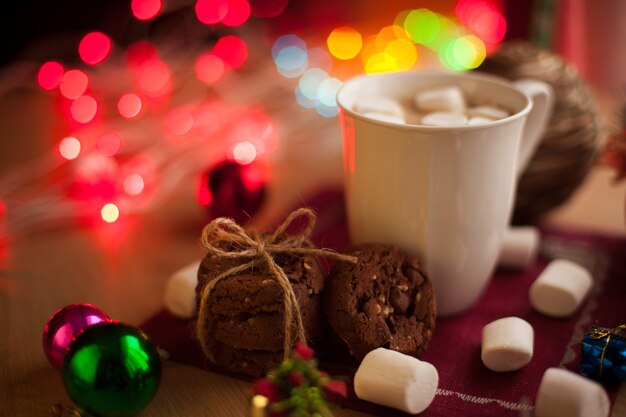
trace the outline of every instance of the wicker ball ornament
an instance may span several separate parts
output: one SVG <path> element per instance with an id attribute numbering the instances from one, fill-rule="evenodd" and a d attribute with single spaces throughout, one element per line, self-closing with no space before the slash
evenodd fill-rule
<path id="1" fill-rule="evenodd" d="M 535 153 L 519 181 L 513 218 L 513 224 L 526 224 L 537 223 L 547 212 L 565 202 L 581 184 L 590 170 L 601 140 L 602 130 L 600 114 L 594 99 L 585 83 L 576 70 L 556 54 L 529 43 L 517 41 L 503 44 L 498 52 L 485 60 L 479 70 L 512 80 L 531 78 L 546 82 L 555 90 L 555 103 L 552 117 Z"/>

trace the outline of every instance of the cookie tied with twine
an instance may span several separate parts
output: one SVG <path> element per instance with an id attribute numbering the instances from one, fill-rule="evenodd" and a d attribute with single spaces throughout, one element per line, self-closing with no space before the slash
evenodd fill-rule
<path id="1" fill-rule="evenodd" d="M 227 371 L 250 376 L 260 376 L 289 356 L 292 346 L 297 342 L 313 342 L 323 336 L 321 297 L 325 276 L 318 262 L 319 257 L 331 258 L 339 261 L 356 262 L 356 258 L 338 253 L 332 250 L 315 248 L 309 239 L 315 224 L 316 216 L 311 209 L 301 208 L 291 213 L 283 223 L 272 233 L 258 233 L 245 230 L 231 219 L 219 218 L 212 221 L 202 231 L 201 244 L 208 251 L 200 266 L 196 291 L 199 311 L 196 327 L 197 337 L 206 356 L 212 363 Z M 289 233 L 288 229 L 295 228 L 296 224 L 304 224 L 298 233 Z"/>

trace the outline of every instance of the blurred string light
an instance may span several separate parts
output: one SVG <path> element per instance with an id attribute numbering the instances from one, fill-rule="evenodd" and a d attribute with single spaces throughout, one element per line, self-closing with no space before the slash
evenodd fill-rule
<path id="1" fill-rule="evenodd" d="M 455 12 L 460 21 L 484 41 L 490 44 L 495 44 L 502 41 L 506 32 L 506 22 L 500 10 L 493 4 L 484 0 L 461 0 L 456 4 Z"/>
<path id="2" fill-rule="evenodd" d="M 219 81 L 224 74 L 225 69 L 223 60 L 210 52 L 208 52 L 199 56 L 194 67 L 196 77 L 203 82 L 209 85 L 213 84 Z"/>
<path id="3" fill-rule="evenodd" d="M 346 60 L 354 58 L 360 51 L 363 45 L 361 34 L 353 28 L 346 26 L 334 29 L 327 38 L 328 51 L 335 57 L 342 60 Z"/>
<path id="4" fill-rule="evenodd" d="M 139 20 L 149 20 L 153 19 L 158 16 L 162 8 L 162 4 L 161 0 L 131 0 L 131 9 L 134 16 L 136 18 Z"/>
<path id="5" fill-rule="evenodd" d="M 111 41 L 108 36 L 100 32 L 90 32 L 80 41 L 78 51 L 81 58 L 87 65 L 96 65 L 104 61 L 109 55 L 111 51 Z"/>
<path id="6" fill-rule="evenodd" d="M 104 221 L 108 223 L 112 223 L 118 220 L 120 213 L 119 208 L 113 203 L 107 203 L 102 207 L 101 212 L 101 216 Z"/>
<path id="7" fill-rule="evenodd" d="M 248 0 L 197 0 L 195 6 L 196 15 L 199 21 L 207 25 L 212 25 L 220 23 L 226 26 L 234 27 L 244 24 L 250 16 L 251 12 L 251 7 Z"/>
<path id="8" fill-rule="evenodd" d="M 213 48 L 213 54 L 222 60 L 225 66 L 230 69 L 235 69 L 241 67 L 245 62 L 248 56 L 248 50 L 246 42 L 236 35 L 223 36 L 218 40 Z"/>
<path id="9" fill-rule="evenodd" d="M 84 124 L 92 121 L 96 115 L 98 108 L 98 104 L 96 100 L 92 97 L 88 95 L 83 95 L 78 98 L 72 102 L 70 109 L 72 117 L 76 122 Z"/>
<path id="10" fill-rule="evenodd" d="M 117 107 L 119 114 L 123 117 L 127 119 L 131 119 L 137 117 L 141 111 L 142 107 L 142 102 L 141 98 L 137 95 L 132 93 L 122 94 L 117 103 Z"/>
<path id="11" fill-rule="evenodd" d="M 79 156 L 81 149 L 81 143 L 76 137 L 70 136 L 61 140 L 58 145 L 58 152 L 63 158 L 67 160 L 71 160 L 75 159 Z"/>
<path id="12" fill-rule="evenodd" d="M 60 93 L 66 98 L 73 100 L 81 96 L 87 89 L 89 80 L 87 75 L 82 70 L 68 70 L 62 75 L 59 85 Z"/>
<path id="13" fill-rule="evenodd" d="M 64 74 L 64 70 L 63 66 L 59 63 L 55 61 L 48 61 L 41 66 L 38 72 L 37 80 L 42 89 L 48 90 L 52 90 L 56 89 L 59 85 Z"/>

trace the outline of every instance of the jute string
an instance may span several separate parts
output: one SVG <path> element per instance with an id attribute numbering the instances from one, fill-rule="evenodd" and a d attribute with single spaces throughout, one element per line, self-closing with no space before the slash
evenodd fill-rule
<path id="1" fill-rule="evenodd" d="M 227 270 L 211 280 L 204 287 L 201 294 L 197 325 L 197 335 L 205 355 L 210 358 L 212 357 L 207 344 L 207 327 L 208 299 L 215 286 L 224 279 L 263 264 L 268 266 L 270 274 L 279 284 L 282 290 L 282 298 L 284 309 L 284 359 L 288 357 L 292 346 L 291 333 L 291 325 L 295 318 L 297 333 L 297 340 L 306 344 L 306 336 L 299 304 L 288 278 L 283 270 L 274 260 L 273 256 L 279 254 L 304 255 L 314 255 L 332 258 L 341 261 L 356 263 L 356 257 L 338 253 L 332 250 L 308 247 L 308 240 L 315 226 L 316 216 L 311 209 L 301 208 L 292 212 L 280 226 L 267 238 L 255 234 L 249 235 L 234 220 L 227 218 L 217 218 L 204 227 L 200 240 L 203 247 L 207 249 L 209 254 L 222 259 L 241 259 L 241 264 Z M 302 218 L 306 221 L 303 230 L 295 234 L 286 234 L 287 229 L 298 218 Z"/>

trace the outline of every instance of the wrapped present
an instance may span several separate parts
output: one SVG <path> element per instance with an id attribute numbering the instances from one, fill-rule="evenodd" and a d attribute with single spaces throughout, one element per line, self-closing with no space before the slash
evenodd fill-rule
<path id="1" fill-rule="evenodd" d="M 582 353 L 580 370 L 582 375 L 592 378 L 605 381 L 612 380 L 626 381 L 626 323 L 614 328 L 606 328 L 594 325 L 590 329 L 585 335 L 582 342 Z"/>

